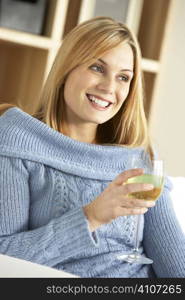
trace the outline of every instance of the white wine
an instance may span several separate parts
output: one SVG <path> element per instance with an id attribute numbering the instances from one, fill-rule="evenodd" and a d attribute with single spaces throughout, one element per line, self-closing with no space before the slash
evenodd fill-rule
<path id="1" fill-rule="evenodd" d="M 128 179 L 126 183 L 126 184 L 135 183 L 144 183 L 153 184 L 154 188 L 152 190 L 135 192 L 129 194 L 128 196 L 132 198 L 143 199 L 150 201 L 152 200 L 153 201 L 157 199 L 160 195 L 162 191 L 163 187 L 164 180 L 163 176 L 161 176 L 150 174 L 145 174 L 137 176 Z"/>

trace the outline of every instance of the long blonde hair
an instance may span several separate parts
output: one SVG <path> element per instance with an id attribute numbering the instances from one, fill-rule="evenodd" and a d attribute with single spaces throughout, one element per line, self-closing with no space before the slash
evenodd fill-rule
<path id="1" fill-rule="evenodd" d="M 98 125 L 97 134 L 97 141 L 101 144 L 114 144 L 123 145 L 129 147 L 143 147 L 150 152 L 150 156 L 153 154 L 149 138 L 148 131 L 143 102 L 143 83 L 141 65 L 141 58 L 140 49 L 136 37 L 127 26 L 108 17 L 96 17 L 80 24 L 71 30 L 65 37 L 59 50 L 47 79 L 43 88 L 41 94 L 38 104 L 34 111 L 33 116 L 39 119 L 55 130 L 61 131 L 61 122 L 64 117 L 64 87 L 66 78 L 73 69 L 82 64 L 92 64 L 96 59 L 101 57 L 107 51 L 117 46 L 122 42 L 128 43 L 132 48 L 134 56 L 134 76 L 132 80 L 127 98 L 120 109 L 115 116 L 106 122 Z"/>

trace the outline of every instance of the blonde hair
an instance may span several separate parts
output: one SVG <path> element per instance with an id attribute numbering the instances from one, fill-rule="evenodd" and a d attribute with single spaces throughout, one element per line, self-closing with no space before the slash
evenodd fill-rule
<path id="1" fill-rule="evenodd" d="M 98 125 L 97 134 L 97 142 L 103 144 L 114 144 L 123 145 L 129 147 L 138 147 L 142 146 L 152 154 L 152 151 L 149 139 L 147 124 L 143 103 L 143 89 L 141 65 L 141 58 L 140 49 L 136 38 L 127 26 L 108 17 L 96 17 L 80 24 L 68 33 L 64 39 L 56 57 L 50 72 L 43 88 L 38 104 L 33 114 L 37 118 L 44 122 L 49 126 L 57 131 L 61 131 L 61 123 L 64 116 L 64 86 L 66 78 L 73 69 L 82 64 L 86 63 L 90 65 L 98 58 L 102 56 L 107 51 L 117 46 L 122 42 L 128 43 L 132 48 L 134 56 L 134 76 L 132 80 L 127 98 L 120 109 L 114 117 L 106 122 Z"/>

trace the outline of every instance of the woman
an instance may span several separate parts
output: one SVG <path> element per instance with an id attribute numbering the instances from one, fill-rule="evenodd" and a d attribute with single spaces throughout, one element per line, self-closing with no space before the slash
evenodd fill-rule
<path id="1" fill-rule="evenodd" d="M 152 159 L 153 153 L 149 139 L 143 106 L 142 83 L 139 48 L 135 37 L 126 26 L 107 17 L 99 17 L 85 22 L 76 27 L 67 35 L 62 44 L 42 92 L 40 100 L 32 117 L 16 107 L 6 111 L 0 119 L 0 171 L 1 212 L 0 221 L 0 252 L 12 256 L 57 268 L 84 277 L 183 277 L 185 273 L 185 239 L 174 214 L 169 195 L 170 183 L 167 179 L 164 190 L 156 205 L 149 201 L 128 198 L 128 193 L 144 190 L 151 190 L 153 186 L 146 184 L 125 184 L 128 178 L 142 174 L 143 169 L 129 169 L 128 161 L 133 155 L 141 159 L 148 154 Z M 134 244 L 135 224 L 134 219 L 137 214 L 143 215 L 144 225 L 140 233 L 140 251 L 154 259 L 153 265 L 131 264 L 118 260 L 118 255 L 130 252 Z"/>

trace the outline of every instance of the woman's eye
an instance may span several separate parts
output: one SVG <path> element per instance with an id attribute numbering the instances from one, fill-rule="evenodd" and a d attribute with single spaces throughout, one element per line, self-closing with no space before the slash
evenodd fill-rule
<path id="1" fill-rule="evenodd" d="M 129 77 L 125 75 L 120 75 L 119 77 L 121 80 L 122 81 L 128 82 L 129 81 Z"/>
<path id="2" fill-rule="evenodd" d="M 103 73 L 103 68 L 101 66 L 97 65 L 94 65 L 90 66 L 90 69 L 95 71 Z"/>

